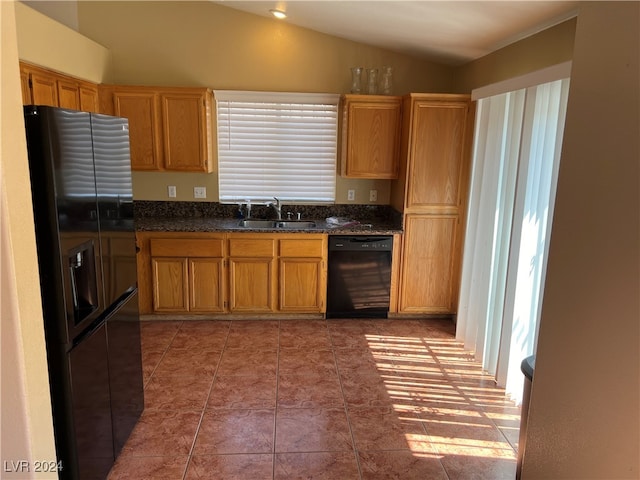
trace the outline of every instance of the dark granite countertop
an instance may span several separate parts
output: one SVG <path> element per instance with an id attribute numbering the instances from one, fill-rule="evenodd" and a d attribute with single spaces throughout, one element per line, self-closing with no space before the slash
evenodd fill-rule
<path id="1" fill-rule="evenodd" d="M 269 232 L 288 233 L 323 233 L 351 235 L 355 234 L 362 235 L 390 235 L 403 232 L 400 225 L 394 225 L 387 223 L 363 223 L 341 227 L 337 227 L 327 224 L 326 220 L 308 219 L 316 222 L 316 228 L 249 228 L 240 226 L 240 219 L 201 217 L 188 217 L 184 218 L 174 217 L 148 217 L 137 219 L 135 223 L 136 231 L 147 232 L 151 231 L 172 232 L 258 232 L 265 233 Z"/>
<path id="2" fill-rule="evenodd" d="M 316 228 L 249 228 L 240 226 L 241 219 L 233 217 L 234 210 L 229 211 L 229 206 L 216 204 L 203 204 L 203 202 L 135 202 L 135 231 L 147 232 L 218 232 L 307 233 L 325 233 L 343 235 L 390 235 L 402 232 L 402 216 L 389 206 L 343 205 L 323 207 L 299 207 L 295 210 L 304 212 L 303 219 L 307 221 L 315 221 Z M 336 226 L 328 224 L 326 218 L 336 216 L 353 220 L 354 224 Z M 259 215 L 263 218 L 267 215 Z"/>

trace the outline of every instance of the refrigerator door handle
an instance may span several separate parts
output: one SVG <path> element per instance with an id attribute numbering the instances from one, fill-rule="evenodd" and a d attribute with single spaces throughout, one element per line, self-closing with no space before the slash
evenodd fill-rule
<path id="1" fill-rule="evenodd" d="M 77 315 L 79 310 L 79 306 L 78 293 L 76 277 L 76 270 L 80 265 L 74 265 L 71 261 L 69 266 L 70 272 L 71 294 L 72 296 L 73 306 L 75 314 Z"/>

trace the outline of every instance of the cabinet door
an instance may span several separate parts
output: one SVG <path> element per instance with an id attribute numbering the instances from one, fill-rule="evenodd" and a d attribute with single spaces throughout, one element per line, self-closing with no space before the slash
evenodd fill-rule
<path id="1" fill-rule="evenodd" d="M 223 264 L 223 258 L 189 258 L 189 274 L 190 312 L 224 312 Z"/>
<path id="2" fill-rule="evenodd" d="M 29 73 L 21 66 L 20 70 L 21 88 L 22 93 L 23 105 L 28 105 L 32 104 L 31 93 L 31 89 L 29 83 Z"/>
<path id="3" fill-rule="evenodd" d="M 401 99 L 397 98 L 380 100 L 352 100 L 347 99 L 345 107 L 346 120 L 345 125 L 346 131 L 344 139 L 346 149 L 343 153 L 343 177 L 393 179 L 398 177 L 399 167 Z"/>
<path id="4" fill-rule="evenodd" d="M 270 258 L 231 258 L 229 276 L 229 307 L 231 312 L 247 313 L 274 312 L 274 260 Z"/>
<path id="5" fill-rule="evenodd" d="M 161 170 L 162 166 L 159 136 L 157 97 L 156 92 L 119 90 L 116 88 L 113 94 L 115 116 L 126 117 L 129 121 L 129 127 L 131 155 L 131 170 Z"/>
<path id="6" fill-rule="evenodd" d="M 325 302 L 326 282 L 323 282 L 323 264 L 322 259 L 312 258 L 281 258 L 279 266 L 280 311 L 301 312 L 324 312 Z"/>
<path id="7" fill-rule="evenodd" d="M 56 83 L 57 87 L 59 107 L 75 110 L 80 110 L 80 102 L 79 87 L 77 82 L 66 80 L 58 79 Z"/>
<path id="8" fill-rule="evenodd" d="M 200 92 L 186 93 L 161 93 L 162 117 L 165 167 L 170 170 L 183 171 L 203 172 L 207 173 L 211 171 L 210 165 L 211 161 L 208 149 L 208 132 L 209 124 L 207 120 L 207 112 L 205 106 L 206 99 L 204 93 Z"/>
<path id="9" fill-rule="evenodd" d="M 188 312 L 188 267 L 186 258 L 158 257 L 160 258 L 152 258 L 152 274 L 154 311 L 159 312 Z"/>
<path id="10" fill-rule="evenodd" d="M 59 106 L 57 86 L 55 77 L 34 72 L 30 74 L 31 84 L 31 95 L 33 104 L 38 105 Z"/>
<path id="11" fill-rule="evenodd" d="M 283 234 L 278 236 L 279 267 L 278 274 L 279 298 L 279 310 L 284 312 L 295 313 L 293 312 L 320 313 L 326 311 L 326 287 L 327 275 L 325 262 L 327 253 L 327 236 L 306 234 L 300 235 Z"/>
<path id="12" fill-rule="evenodd" d="M 456 256 L 457 249 L 458 219 L 457 215 L 406 215 L 402 257 L 401 284 L 399 311 L 407 313 L 454 313 L 458 280 L 457 270 L 458 260 Z"/>
<path id="13" fill-rule="evenodd" d="M 99 113 L 99 102 L 98 89 L 97 85 L 82 83 L 79 87 L 79 94 L 80 110 L 87 112 L 95 113 Z"/>
<path id="14" fill-rule="evenodd" d="M 466 102 L 442 102 L 416 101 L 413 106 L 410 145 L 410 156 L 408 174 L 408 186 L 406 202 L 406 209 L 413 209 L 423 207 L 432 207 L 457 209 L 461 200 L 461 183 L 465 165 L 465 148 L 467 117 L 470 105 Z"/>

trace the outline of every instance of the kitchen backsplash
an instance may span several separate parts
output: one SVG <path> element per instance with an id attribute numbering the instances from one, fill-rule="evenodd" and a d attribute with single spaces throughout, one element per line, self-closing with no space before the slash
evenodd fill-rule
<path id="1" fill-rule="evenodd" d="M 134 201 L 134 213 L 136 218 L 157 217 L 202 217 L 231 218 L 238 217 L 238 205 L 212 202 Z M 403 216 L 389 205 L 352 205 L 346 204 L 326 205 L 291 205 L 283 202 L 282 211 L 282 217 L 286 218 L 287 212 L 293 213 L 294 219 L 299 212 L 302 219 L 324 219 L 330 217 L 343 217 L 355 219 L 359 221 L 370 219 L 383 219 L 400 223 Z M 275 218 L 276 214 L 272 207 L 261 205 L 253 205 L 251 214 L 251 218 Z"/>

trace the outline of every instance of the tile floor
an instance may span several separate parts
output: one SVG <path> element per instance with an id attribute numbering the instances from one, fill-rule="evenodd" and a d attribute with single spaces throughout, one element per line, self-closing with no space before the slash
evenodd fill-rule
<path id="1" fill-rule="evenodd" d="M 207 479 L 214 480 L 319 479 L 338 480 L 361 479 L 514 479 L 520 412 L 454 339 L 454 325 L 448 320 L 391 320 L 175 321 L 148 321 L 141 324 L 145 381 L 145 410 L 108 479 Z"/>

